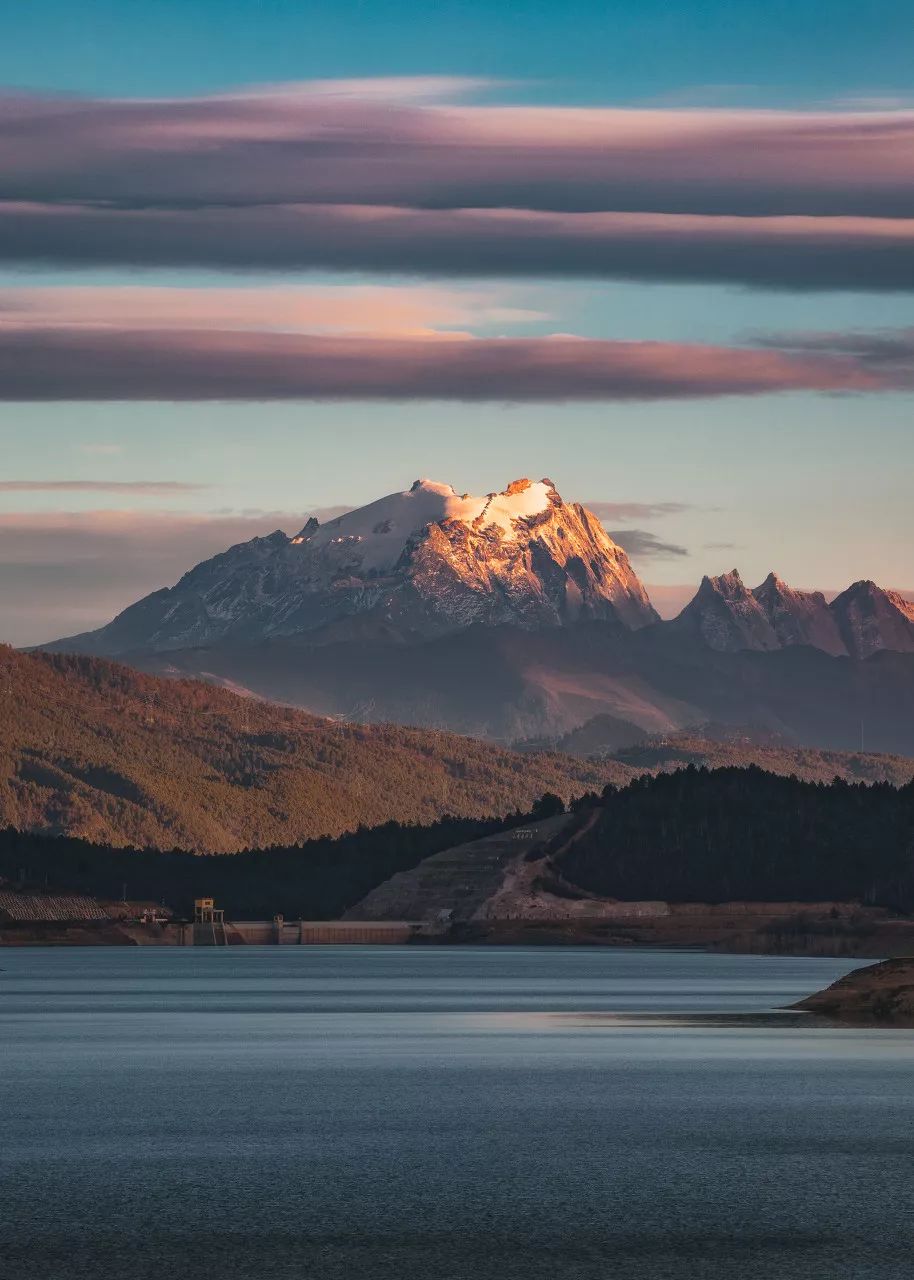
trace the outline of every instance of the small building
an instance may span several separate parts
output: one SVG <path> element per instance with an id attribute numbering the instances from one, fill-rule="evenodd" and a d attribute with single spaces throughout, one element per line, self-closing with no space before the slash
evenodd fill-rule
<path id="1" fill-rule="evenodd" d="M 214 924 L 223 925 L 224 910 L 215 907 L 213 897 L 202 897 L 194 899 L 194 924 Z"/>

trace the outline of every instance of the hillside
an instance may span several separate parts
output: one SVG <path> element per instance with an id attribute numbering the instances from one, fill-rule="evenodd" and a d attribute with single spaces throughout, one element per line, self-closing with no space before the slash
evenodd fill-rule
<path id="1" fill-rule="evenodd" d="M 838 751 L 822 748 L 795 746 L 770 735 L 768 740 L 757 740 L 750 734 L 707 726 L 701 730 L 651 736 L 631 745 L 618 747 L 619 725 L 610 717 L 600 716 L 548 745 L 563 753 L 613 761 L 631 767 L 639 773 L 669 772 L 689 766 L 712 768 L 757 766 L 767 772 L 784 776 L 794 776 L 804 781 L 827 783 L 838 777 L 850 782 L 887 782 L 901 787 L 914 779 L 914 758 L 886 753 Z"/>
<path id="2" fill-rule="evenodd" d="M 825 989 L 795 1004 L 794 1008 L 852 1024 L 914 1027 L 914 961 L 907 955 L 853 971 Z"/>
<path id="3" fill-rule="evenodd" d="M 555 868 L 564 881 L 590 894 L 623 899 L 660 899 L 673 902 L 772 901 L 853 901 L 911 909 L 914 905 L 914 781 L 899 789 L 886 784 L 809 783 L 773 775 L 757 768 L 708 770 L 688 768 L 675 773 L 639 779 L 622 790 L 605 794 L 599 808 L 575 816 L 576 827 L 555 855 Z"/>
<path id="4" fill-rule="evenodd" d="M 502 831 L 504 820 L 447 818 L 427 825 L 389 823 L 331 838 L 317 839 L 296 844 L 242 852 L 230 856 L 200 855 L 185 851 L 140 850 L 90 842 L 69 836 L 52 837 L 0 828 L 0 880 L 15 881 L 24 869 L 34 889 L 50 883 L 63 893 L 74 893 L 112 900 L 126 893 L 134 900 L 160 902 L 179 915 L 188 916 L 195 896 L 213 895 L 231 919 L 270 919 L 277 911 L 291 918 L 334 918 L 387 879 L 452 846 Z"/>
<path id="5" fill-rule="evenodd" d="M 197 682 L 154 678 L 104 660 L 61 655 L 23 654 L 0 648 L 0 823 L 28 831 L 74 834 L 102 843 L 218 851 L 295 842 L 389 821 L 430 822 L 445 813 L 470 817 L 525 809 L 547 790 L 565 797 L 632 776 L 632 769 L 620 764 L 583 761 L 556 754 L 525 755 L 451 734 L 381 725 L 366 726 L 333 722 Z"/>

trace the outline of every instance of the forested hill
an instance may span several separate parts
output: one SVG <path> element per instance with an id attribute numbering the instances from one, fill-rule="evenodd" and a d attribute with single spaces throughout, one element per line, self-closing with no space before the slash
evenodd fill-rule
<path id="1" fill-rule="evenodd" d="M 578 834 L 565 833 L 565 852 L 556 854 L 556 866 L 566 880 L 588 892 L 613 898 L 716 902 L 734 900 L 778 901 L 857 900 L 914 909 L 914 782 L 898 789 L 888 784 L 811 783 L 769 774 L 757 768 L 690 769 L 643 778 L 604 796 L 598 810 L 577 814 Z"/>
<path id="2" fill-rule="evenodd" d="M 888 782 L 900 786 L 914 779 L 914 758 L 868 751 L 844 751 L 796 745 L 774 734 L 731 727 L 707 725 L 702 728 L 659 735 L 642 735 L 639 741 L 630 740 L 628 745 L 617 746 L 620 722 L 605 716 L 598 716 L 561 738 L 550 743 L 553 749 L 569 754 L 614 761 L 636 769 L 638 774 L 675 771 L 690 764 L 710 768 L 758 766 L 767 772 L 798 777 L 806 781 L 831 782 L 836 776 L 851 782 Z"/>
<path id="3" fill-rule="evenodd" d="M 55 890 L 84 893 L 106 899 L 119 898 L 124 891 L 133 900 L 162 901 L 179 915 L 187 915 L 196 896 L 213 895 L 231 919 L 270 918 L 278 911 L 290 918 L 320 919 L 337 917 L 383 881 L 442 850 L 522 822 L 526 815 L 516 814 L 500 819 L 447 818 L 424 826 L 391 822 L 369 829 L 364 828 L 335 839 L 318 839 L 294 846 L 251 851 L 228 856 L 200 855 L 184 851 L 137 850 L 93 844 L 73 837 L 51 837 L 0 829 L 0 878 L 15 879 L 23 872 L 33 888 L 49 883 Z"/>
<path id="4" fill-rule="evenodd" d="M 445 814 L 474 817 L 526 809 L 547 790 L 567 799 L 612 780 L 625 782 L 636 770 L 622 764 L 579 760 L 556 753 L 523 754 L 457 735 L 397 727 L 335 723 L 295 710 L 245 697 L 201 682 L 150 677 L 105 660 L 63 655 L 22 654 L 0 646 L 0 823 L 26 831 L 79 835 L 97 843 L 215 851 L 290 844 L 389 821 L 429 823 Z"/>

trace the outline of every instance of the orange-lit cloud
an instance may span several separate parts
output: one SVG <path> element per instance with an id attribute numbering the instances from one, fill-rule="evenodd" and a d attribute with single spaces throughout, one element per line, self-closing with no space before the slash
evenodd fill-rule
<path id="1" fill-rule="evenodd" d="M 375 336 L 398 335 L 420 336 L 493 324 L 522 324 L 542 317 L 537 311 L 509 305 L 493 290 L 450 290 L 418 285 L 414 286 L 256 287 L 192 288 L 144 286 L 107 287 L 100 286 L 0 288 L 0 331 L 59 328 L 110 330 L 180 329 L 185 330 L 253 330 L 318 334 L 344 332 Z"/>

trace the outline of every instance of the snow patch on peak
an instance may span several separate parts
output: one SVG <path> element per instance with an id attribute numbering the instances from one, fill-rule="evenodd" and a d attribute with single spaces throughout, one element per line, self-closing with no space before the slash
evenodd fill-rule
<path id="1" fill-rule="evenodd" d="M 504 492 L 487 495 L 484 507 L 476 523 L 481 527 L 496 525 L 505 533 L 514 533 L 514 521 L 542 514 L 549 509 L 552 490 L 545 480 L 534 483 L 527 480 L 512 482 Z"/>
<path id="2" fill-rule="evenodd" d="M 540 514 L 548 510 L 554 491 L 548 482 L 514 482 L 506 491 L 483 496 L 459 495 L 451 485 L 420 477 L 407 491 L 392 494 L 336 518 L 317 528 L 304 538 L 312 550 L 326 549 L 341 557 L 351 556 L 362 572 L 387 573 L 394 568 L 407 545 L 429 526 L 447 521 L 456 521 L 479 530 L 493 526 L 505 537 L 515 534 L 514 522 Z"/>
<path id="3" fill-rule="evenodd" d="M 408 491 L 409 494 L 414 494 L 420 492 L 425 492 L 438 494 L 445 498 L 457 496 L 453 486 L 445 483 L 435 481 L 429 478 L 420 478 L 415 481 Z"/>

